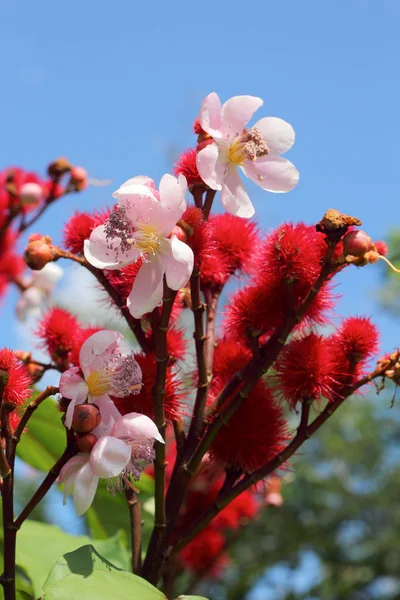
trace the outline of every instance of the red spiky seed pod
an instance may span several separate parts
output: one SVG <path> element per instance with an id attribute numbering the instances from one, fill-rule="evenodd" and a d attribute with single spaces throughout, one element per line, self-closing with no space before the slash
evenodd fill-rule
<path id="1" fill-rule="evenodd" d="M 255 258 L 260 241 L 258 230 L 255 222 L 238 217 L 226 213 L 211 217 L 210 221 L 213 228 L 213 235 L 219 251 L 228 259 L 230 272 L 250 272 L 254 267 Z"/>
<path id="2" fill-rule="evenodd" d="M 287 401 L 293 410 L 298 402 L 311 402 L 315 400 L 319 400 L 323 397 L 329 400 L 334 400 L 333 388 L 335 383 L 334 374 L 334 359 L 329 341 L 324 337 L 313 332 L 307 335 L 291 340 L 282 350 L 275 364 L 275 368 L 278 378 L 278 389 L 280 393 Z"/>
<path id="3" fill-rule="evenodd" d="M 350 362 L 365 362 L 377 353 L 379 346 L 379 333 L 377 327 L 371 322 L 370 318 L 364 317 L 349 317 L 344 319 L 336 334 L 332 339 L 332 343 L 338 352 L 342 353 Z"/>
<path id="4" fill-rule="evenodd" d="M 3 404 L 11 409 L 23 404 L 31 394 L 30 386 L 32 381 L 25 366 L 21 362 L 13 351 L 7 348 L 0 349 L 0 383 L 3 390 Z"/>
<path id="5" fill-rule="evenodd" d="M 204 221 L 202 210 L 194 206 L 189 206 L 183 214 L 180 221 L 185 230 L 187 238 L 186 242 L 192 249 L 196 266 L 199 267 L 203 262 L 211 257 L 216 249 L 216 244 L 214 238 L 214 231 L 209 221 Z"/>
<path id="6" fill-rule="evenodd" d="M 108 216 L 110 211 L 107 209 L 104 211 L 95 211 L 92 213 L 82 212 L 76 211 L 74 214 L 64 226 L 63 237 L 63 244 L 66 249 L 79 256 L 83 256 L 84 250 L 84 241 L 89 238 L 93 230 L 98 226 L 104 223 Z"/>
<path id="7" fill-rule="evenodd" d="M 199 185 L 205 187 L 205 184 L 199 175 L 196 163 L 197 152 L 196 148 L 191 148 L 184 151 L 179 157 L 174 166 L 174 174 L 177 176 L 181 174 L 185 176 L 189 189 L 191 189 L 195 186 Z"/>
<path id="8" fill-rule="evenodd" d="M 35 335 L 41 339 L 40 347 L 45 349 L 56 363 L 58 365 L 66 368 L 69 363 L 69 356 L 80 329 L 79 323 L 76 317 L 67 311 L 58 307 L 54 307 L 46 312 L 40 321 Z"/>

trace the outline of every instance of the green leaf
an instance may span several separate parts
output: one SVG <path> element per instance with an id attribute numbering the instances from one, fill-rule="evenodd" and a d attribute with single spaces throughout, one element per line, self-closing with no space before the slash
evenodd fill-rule
<path id="1" fill-rule="evenodd" d="M 61 422 L 61 415 L 55 402 L 50 398 L 44 401 L 35 412 L 28 423 L 28 428 L 27 432 L 23 434 L 20 442 L 17 447 L 17 455 L 26 463 L 39 470 L 48 472 L 64 451 L 66 444 L 65 430 Z"/>
<path id="2" fill-rule="evenodd" d="M 118 568 L 100 555 L 92 545 L 87 545 L 73 552 L 65 554 L 56 564 L 51 571 L 43 589 L 43 600 L 69 600 L 77 598 L 84 600 L 110 600 L 110 598 L 118 598 L 118 600 L 166 600 L 165 595 L 143 579 Z"/>
<path id="3" fill-rule="evenodd" d="M 181 595 L 175 600 L 208 600 L 207 598 L 200 596 L 185 595 Z"/>
<path id="4" fill-rule="evenodd" d="M 101 554 L 120 568 L 129 569 L 129 555 L 124 542 L 125 536 L 124 532 L 117 533 L 114 537 L 107 540 L 92 541 L 88 536 L 71 536 L 55 526 L 28 520 L 23 525 L 18 535 L 17 552 L 17 563 L 24 571 L 32 583 L 35 599 L 41 595 L 43 585 L 51 568 L 62 555 L 91 542 Z"/>

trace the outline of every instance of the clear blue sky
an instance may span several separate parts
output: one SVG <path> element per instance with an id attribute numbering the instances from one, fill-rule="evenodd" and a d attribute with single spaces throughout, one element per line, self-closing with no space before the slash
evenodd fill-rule
<path id="1" fill-rule="evenodd" d="M 266 229 L 288 219 L 316 222 L 329 206 L 362 218 L 365 230 L 374 238 L 382 238 L 391 226 L 398 224 L 399 184 L 398 173 L 400 128 L 399 93 L 399 32 L 400 4 L 395 0 L 324 2 L 317 0 L 274 2 L 263 0 L 247 3 L 210 0 L 199 2 L 89 2 L 36 2 L 26 1 L 1 3 L 0 16 L 1 134 L 0 166 L 15 164 L 42 172 L 49 159 L 65 154 L 72 162 L 85 166 L 93 177 L 114 179 L 111 188 L 92 188 L 83 194 L 60 201 L 42 222 L 41 231 L 58 237 L 58 227 L 78 206 L 90 209 L 110 202 L 114 187 L 135 174 L 147 174 L 156 179 L 171 168 L 170 155 L 194 142 L 190 127 L 205 94 L 216 90 L 223 100 L 238 94 L 259 95 L 265 100 L 259 115 L 278 115 L 293 124 L 298 138 L 290 156 L 302 175 L 297 190 L 287 195 L 271 195 L 249 183 L 258 218 Z M 342 313 L 374 314 L 383 331 L 386 347 L 391 348 L 400 341 L 400 328 L 375 308 L 370 296 L 379 282 L 380 266 L 351 270 L 342 276 L 341 290 L 347 293 L 339 308 Z M 2 342 L 12 343 L 9 330 Z"/>

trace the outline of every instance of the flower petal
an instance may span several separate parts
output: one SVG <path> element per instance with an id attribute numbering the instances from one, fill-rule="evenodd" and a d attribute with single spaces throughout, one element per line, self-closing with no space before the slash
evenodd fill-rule
<path id="1" fill-rule="evenodd" d="M 180 174 L 178 178 L 166 173 L 161 179 L 159 186 L 160 196 L 160 204 L 162 208 L 162 222 L 160 223 L 159 232 L 161 236 L 168 236 L 186 209 L 186 204 L 184 196 L 187 189 L 187 185 L 186 178 Z"/>
<path id="2" fill-rule="evenodd" d="M 218 95 L 214 92 L 211 92 L 204 100 L 200 108 L 199 119 L 202 129 L 213 137 L 217 138 L 222 136 L 221 102 Z"/>
<path id="3" fill-rule="evenodd" d="M 246 161 L 243 165 L 243 170 L 247 177 L 248 177 L 258 185 L 267 191 L 279 193 L 287 192 L 293 189 L 299 181 L 299 173 L 295 166 L 289 161 L 279 156 L 269 155 L 253 161 Z"/>
<path id="4" fill-rule="evenodd" d="M 122 334 L 116 331 L 110 330 L 101 330 L 90 336 L 82 345 L 79 355 L 79 360 L 80 366 L 86 378 L 92 370 L 99 370 L 107 364 L 111 357 L 115 355 L 115 351 L 119 348 L 120 342 L 123 338 Z"/>
<path id="5" fill-rule="evenodd" d="M 99 426 L 92 430 L 91 434 L 92 433 L 98 437 L 110 435 L 116 421 L 118 421 L 122 416 L 118 410 L 114 403 L 109 396 L 105 395 L 100 397 L 96 397 L 93 402 L 99 409 L 101 417 L 101 422 Z"/>
<path id="6" fill-rule="evenodd" d="M 92 265 L 101 269 L 118 269 L 134 262 L 138 259 L 141 254 L 139 250 L 133 247 L 126 252 L 121 250 L 121 238 L 115 237 L 111 240 L 105 236 L 105 225 L 100 225 L 92 231 L 89 240 L 85 240 L 84 245 L 84 254 L 87 261 Z"/>
<path id="7" fill-rule="evenodd" d="M 173 290 L 177 290 L 186 285 L 193 271 L 194 257 L 192 249 L 185 243 L 180 241 L 174 234 L 170 240 L 163 240 L 162 249 L 162 255 L 161 259 L 164 265 L 167 284 Z"/>
<path id="8" fill-rule="evenodd" d="M 221 198 L 222 203 L 227 212 L 236 216 L 244 218 L 249 218 L 253 216 L 255 211 L 248 195 L 243 185 L 236 166 L 231 163 L 228 168 L 228 172 L 222 189 Z"/>
<path id="9" fill-rule="evenodd" d="M 124 416 L 115 423 L 112 433 L 113 436 L 124 439 L 124 438 L 129 439 L 135 442 L 145 441 L 155 439 L 162 443 L 165 443 L 159 432 L 157 427 L 153 421 L 148 417 L 142 414 L 133 412 Z"/>
<path id="10" fill-rule="evenodd" d="M 90 466 L 94 474 L 99 477 L 106 478 L 112 477 L 120 475 L 130 461 L 132 452 L 129 444 L 113 436 L 103 436 L 97 441 L 90 454 Z"/>
<path id="11" fill-rule="evenodd" d="M 30 316 L 40 316 L 42 303 L 44 302 L 45 298 L 44 292 L 37 287 L 33 286 L 30 287 L 22 293 L 16 305 L 16 312 L 17 316 L 20 321 L 24 321 Z"/>
<path id="12" fill-rule="evenodd" d="M 148 255 L 149 261 L 143 263 L 134 281 L 131 293 L 128 298 L 127 303 L 130 313 L 136 318 L 140 318 L 145 314 L 151 311 L 162 302 L 163 290 L 163 282 L 164 268 L 158 256 L 154 256 Z"/>
<path id="13" fill-rule="evenodd" d="M 62 277 L 64 272 L 62 268 L 58 265 L 54 263 L 47 263 L 42 270 L 38 271 L 33 271 L 34 286 L 41 289 L 45 291 L 52 291 L 55 285 Z"/>
<path id="14" fill-rule="evenodd" d="M 81 467 L 76 476 L 74 484 L 73 500 L 77 516 L 79 516 L 86 512 L 92 503 L 98 486 L 98 477 L 93 473 L 89 461 Z"/>
<path id="15" fill-rule="evenodd" d="M 270 155 L 280 155 L 287 151 L 293 146 L 295 139 L 295 133 L 291 125 L 284 120 L 274 117 L 266 117 L 259 120 L 254 126 L 259 129 L 263 137 L 267 143 Z"/>
<path id="16" fill-rule="evenodd" d="M 79 453 L 68 460 L 66 464 L 62 468 L 59 475 L 57 480 L 59 484 L 64 483 L 63 504 L 66 505 L 66 499 L 71 490 L 71 489 L 74 484 L 76 476 L 81 467 L 88 462 L 89 458 L 89 453 Z"/>
<path id="17" fill-rule="evenodd" d="M 245 95 L 243 96 L 236 96 L 229 99 L 222 107 L 222 126 L 224 137 L 231 139 L 236 136 L 241 135 L 245 126 L 251 118 L 256 110 L 262 106 L 263 102 L 261 98 Z"/>
<path id="18" fill-rule="evenodd" d="M 88 387 L 85 381 L 79 373 L 79 367 L 73 367 L 65 371 L 61 376 L 59 385 L 60 393 L 66 398 L 72 398 L 67 408 L 65 416 L 65 427 L 71 428 L 74 409 L 76 405 L 85 402 L 89 393 Z"/>
<path id="19" fill-rule="evenodd" d="M 123 188 L 129 185 L 143 185 L 149 188 L 152 193 L 157 200 L 159 200 L 159 194 L 156 188 L 154 181 L 150 177 L 146 176 L 136 176 L 131 178 L 121 185 L 119 189 L 114 194 L 118 194 Z M 114 198 L 117 195 L 113 195 Z"/>
<path id="20" fill-rule="evenodd" d="M 201 178 L 211 189 L 220 190 L 222 185 L 226 170 L 228 161 L 221 157 L 219 148 L 216 142 L 208 145 L 199 152 L 197 153 L 196 160 L 197 169 Z"/>

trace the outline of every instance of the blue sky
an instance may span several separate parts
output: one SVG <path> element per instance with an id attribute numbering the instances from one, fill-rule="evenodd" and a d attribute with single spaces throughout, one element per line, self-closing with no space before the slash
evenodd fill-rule
<path id="1" fill-rule="evenodd" d="M 126 179 L 137 174 L 148 174 L 156 180 L 171 167 L 171 156 L 195 141 L 190 128 L 202 100 L 210 91 L 217 91 L 223 100 L 238 94 L 258 95 L 265 100 L 258 116 L 275 115 L 290 121 L 297 133 L 296 144 L 288 156 L 302 173 L 298 187 L 288 195 L 271 195 L 248 183 L 260 223 L 268 230 L 286 219 L 316 222 L 329 206 L 362 218 L 364 229 L 377 240 L 398 222 L 398 141 L 400 137 L 398 28 L 400 5 L 396 0 L 331 2 L 313 0 L 277 2 L 262 0 L 244 4 L 216 0 L 140 3 L 123 0 L 115 3 L 70 1 L 66 4 L 21 2 L 0 4 L 0 73 L 2 81 L 0 167 L 14 164 L 42 172 L 50 159 L 64 154 L 74 163 L 83 165 L 93 177 L 114 179 L 111 188 L 92 188 L 83 194 L 59 201 L 42 221 L 40 230 L 59 238 L 60 225 L 77 207 L 90 209 L 108 204 L 112 190 Z M 371 297 L 380 280 L 380 265 L 350 270 L 341 276 L 341 291 L 347 292 L 338 309 L 343 313 L 373 314 L 381 327 L 386 347 L 391 348 L 399 341 L 399 327 L 376 309 Z M 10 330 L 2 333 L 11 344 Z M 10 301 L 3 310 L 11 314 Z"/>

